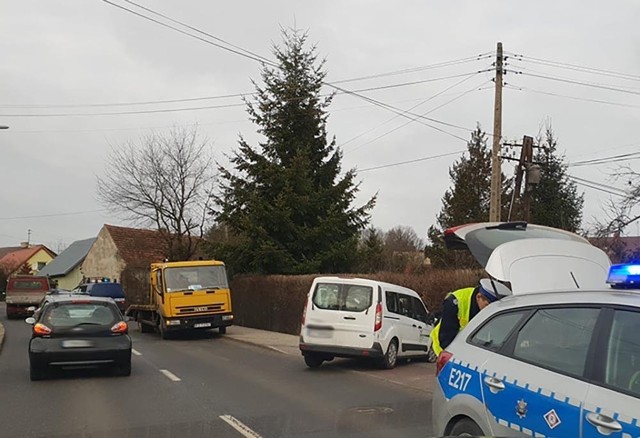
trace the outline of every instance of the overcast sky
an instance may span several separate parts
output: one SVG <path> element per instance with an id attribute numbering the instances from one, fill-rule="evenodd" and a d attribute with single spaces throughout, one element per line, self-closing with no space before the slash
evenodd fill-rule
<path id="1" fill-rule="evenodd" d="M 499 40 L 509 54 L 504 94 L 503 139 L 520 140 L 524 134 L 536 136 L 543 121 L 550 120 L 568 163 L 639 152 L 640 78 L 640 1 L 464 1 L 448 2 L 404 1 L 236 1 L 232 2 L 139 0 L 140 4 L 271 59 L 271 44 L 281 42 L 280 27 L 304 28 L 325 59 L 329 83 L 372 75 L 377 76 L 340 85 L 354 91 L 390 85 L 404 85 L 361 93 L 404 110 L 420 104 L 414 111 L 432 118 L 456 126 L 427 122 L 447 132 L 414 122 L 406 125 L 406 119 L 351 95 L 337 95 L 330 109 L 328 130 L 344 148 L 343 168 L 360 168 L 360 204 L 378 192 L 372 224 L 386 230 L 397 225 L 410 225 L 422 237 L 441 208 L 441 197 L 449 185 L 448 169 L 459 156 L 454 155 L 373 170 L 367 169 L 463 150 L 470 131 L 477 123 L 492 133 L 493 121 L 492 56 Z M 95 236 L 104 223 L 128 225 L 96 200 L 96 177 L 101 175 L 110 146 L 134 140 L 154 129 L 163 132 L 172 126 L 199 125 L 200 132 L 210 139 L 212 151 L 219 161 L 236 147 L 239 133 L 254 144 L 259 138 L 246 113 L 239 98 L 213 99 L 144 105 L 98 106 L 87 105 L 187 99 L 253 92 L 250 80 L 260 80 L 260 64 L 163 27 L 98 0 L 4 0 L 0 17 L 0 125 L 9 125 L 9 130 L 0 130 L 0 247 L 25 241 L 30 228 L 32 241 L 57 249 L 79 239 Z M 617 163 L 569 167 L 570 175 L 624 189 L 624 182 L 609 179 Z M 585 194 L 584 225 L 603 215 L 602 206 L 613 195 L 580 185 Z M 70 115 L 169 109 L 182 111 L 110 115 Z M 149 15 L 124 0 L 111 0 L 118 4 Z M 221 108 L 183 110 L 205 106 L 226 106 Z M 504 171 L 510 175 L 513 168 L 505 164 Z M 619 72 L 623 75 L 607 74 L 599 70 Z M 590 74 L 583 67 L 599 69 Z M 405 70 L 403 74 L 380 75 Z"/>

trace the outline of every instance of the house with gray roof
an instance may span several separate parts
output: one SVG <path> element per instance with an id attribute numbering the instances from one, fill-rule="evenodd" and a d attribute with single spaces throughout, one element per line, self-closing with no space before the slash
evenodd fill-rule
<path id="1" fill-rule="evenodd" d="M 82 263 L 96 239 L 91 237 L 90 239 L 79 240 L 74 242 L 43 268 L 39 271 L 37 275 L 46 275 L 57 282 L 57 288 L 73 290 L 80 283 L 83 277 L 81 270 Z"/>

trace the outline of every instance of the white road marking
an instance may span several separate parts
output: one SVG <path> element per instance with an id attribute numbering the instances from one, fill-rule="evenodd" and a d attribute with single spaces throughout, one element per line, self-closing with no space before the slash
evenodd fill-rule
<path id="1" fill-rule="evenodd" d="M 175 382 L 177 382 L 181 381 L 181 379 L 171 372 L 167 370 L 163 369 L 160 369 L 160 372 L 164 374 L 166 377 Z"/>
<path id="2" fill-rule="evenodd" d="M 251 429 L 243 423 L 234 417 L 230 415 L 222 415 L 218 417 L 223 420 L 237 431 L 243 436 L 247 438 L 262 438 L 261 435 Z"/>
<path id="3" fill-rule="evenodd" d="M 141 356 L 143 354 L 141 353 L 135 349 L 132 348 L 132 353 L 137 356 Z"/>

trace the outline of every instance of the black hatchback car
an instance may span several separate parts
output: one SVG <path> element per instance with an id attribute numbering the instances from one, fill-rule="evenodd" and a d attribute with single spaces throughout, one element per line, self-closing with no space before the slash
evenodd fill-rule
<path id="1" fill-rule="evenodd" d="M 29 345 L 30 376 L 32 381 L 46 378 L 50 371 L 64 368 L 111 367 L 117 375 L 128 376 L 131 371 L 131 354 L 132 344 L 127 325 L 120 311 L 111 298 L 70 295 L 62 295 L 58 297 L 51 297 L 38 314 L 37 318 L 27 318 L 26 322 L 34 325 Z"/>

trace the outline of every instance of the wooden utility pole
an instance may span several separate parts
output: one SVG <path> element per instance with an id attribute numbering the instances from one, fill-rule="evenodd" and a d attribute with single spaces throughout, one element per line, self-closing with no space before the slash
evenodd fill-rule
<path id="1" fill-rule="evenodd" d="M 525 187 L 523 203 L 523 220 L 530 223 L 531 192 L 532 188 L 530 179 L 530 175 L 532 170 L 533 152 L 533 138 L 529 136 L 524 136 L 522 151 L 524 158 L 525 183 Z"/>
<path id="2" fill-rule="evenodd" d="M 503 53 L 502 42 L 497 42 L 496 66 L 495 87 L 494 114 L 493 145 L 492 151 L 491 178 L 490 209 L 489 220 L 493 222 L 500 221 L 501 211 L 501 193 L 502 189 L 501 184 L 501 162 L 500 153 L 501 149 L 502 113 L 502 98 L 503 76 Z"/>

